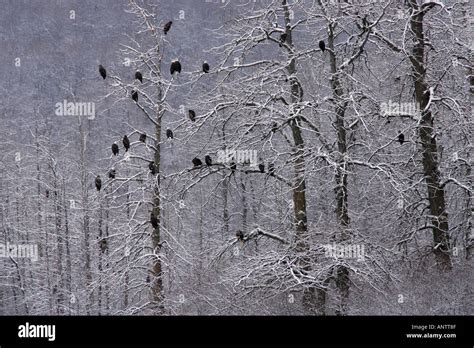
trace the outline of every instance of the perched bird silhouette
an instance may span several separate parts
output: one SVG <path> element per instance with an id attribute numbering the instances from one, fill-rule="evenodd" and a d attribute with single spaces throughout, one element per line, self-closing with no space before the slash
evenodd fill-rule
<path id="1" fill-rule="evenodd" d="M 137 103 L 138 101 L 138 92 L 134 90 L 132 90 L 131 95 L 132 99 Z"/>
<path id="2" fill-rule="evenodd" d="M 164 34 L 166 35 L 170 29 L 173 23 L 174 22 L 170 21 L 168 22 L 164 25 L 163 30 Z"/>
<path id="3" fill-rule="evenodd" d="M 100 191 L 102 186 L 102 182 L 100 176 L 101 175 L 97 175 L 96 179 L 95 180 L 95 186 L 98 192 L 99 191 Z"/>
<path id="4" fill-rule="evenodd" d="M 180 73 L 181 73 L 182 67 L 181 68 L 181 63 L 176 59 L 171 62 L 170 69 L 170 73 L 172 76 L 175 72 Z"/>
<path id="5" fill-rule="evenodd" d="M 241 230 L 237 230 L 236 233 L 237 240 L 241 242 L 243 245 L 244 239 L 245 237 L 243 232 Z"/>
<path id="6" fill-rule="evenodd" d="M 143 81 L 143 77 L 141 72 L 137 71 L 135 74 L 135 79 L 139 80 L 142 84 Z"/>
<path id="7" fill-rule="evenodd" d="M 102 78 L 105 79 L 106 79 L 107 73 L 105 68 L 101 65 L 99 65 L 99 72 Z"/>
<path id="8" fill-rule="evenodd" d="M 172 130 L 168 129 L 166 131 L 166 135 L 168 139 L 173 139 L 173 134 Z"/>
<path id="9" fill-rule="evenodd" d="M 111 169 L 108 174 L 108 177 L 111 179 L 115 179 L 116 175 L 116 171 L 115 169 Z"/>
<path id="10" fill-rule="evenodd" d="M 113 143 L 111 147 L 113 155 L 115 156 L 119 154 L 119 148 L 117 144 L 115 143 Z"/>
<path id="11" fill-rule="evenodd" d="M 188 115 L 189 119 L 193 122 L 195 122 L 196 116 L 196 114 L 194 110 L 188 110 Z"/>
<path id="12" fill-rule="evenodd" d="M 325 44 L 326 43 L 322 40 L 320 41 L 319 42 L 319 48 L 320 48 L 322 52 L 324 52 L 326 47 Z"/>
<path id="13" fill-rule="evenodd" d="M 404 134 L 400 132 L 398 136 L 398 140 L 401 145 L 404 143 L 405 139 L 405 138 Z"/>
<path id="14" fill-rule="evenodd" d="M 130 146 L 130 141 L 126 134 L 123 138 L 123 143 L 125 150 L 126 153 L 129 150 Z"/>
<path id="15" fill-rule="evenodd" d="M 140 134 L 139 139 L 139 141 L 144 143 L 145 142 L 146 142 L 147 135 L 145 133 L 141 133 L 143 134 Z"/>
<path id="16" fill-rule="evenodd" d="M 193 158 L 192 162 L 194 166 L 194 167 L 198 167 L 202 165 L 202 161 L 198 158 L 196 157 L 194 158 Z"/>
<path id="17" fill-rule="evenodd" d="M 261 173 L 264 173 L 265 172 L 265 168 L 264 164 L 260 163 L 259 165 L 259 169 Z"/>
<path id="18" fill-rule="evenodd" d="M 153 161 L 151 161 L 150 160 L 149 165 L 148 167 L 151 172 L 152 175 L 156 175 L 156 168 Z"/>
<path id="19" fill-rule="evenodd" d="M 211 166 L 212 164 L 212 158 L 208 155 L 206 155 L 205 158 L 205 162 L 207 166 Z"/>
<path id="20" fill-rule="evenodd" d="M 203 72 L 205 73 L 209 73 L 210 69 L 210 66 L 209 65 L 205 60 L 202 67 Z"/>

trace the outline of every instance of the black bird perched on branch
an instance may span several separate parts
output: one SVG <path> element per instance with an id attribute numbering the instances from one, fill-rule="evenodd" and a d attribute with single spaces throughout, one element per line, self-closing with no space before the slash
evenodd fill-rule
<path id="1" fill-rule="evenodd" d="M 193 158 L 192 162 L 194 166 L 194 167 L 198 167 L 202 165 L 202 161 L 198 158 L 196 157 L 194 158 Z"/>
<path id="2" fill-rule="evenodd" d="M 156 175 L 156 168 L 153 161 L 150 161 L 149 165 L 148 167 L 151 172 L 152 175 Z"/>
<path id="3" fill-rule="evenodd" d="M 146 141 L 147 135 L 145 133 L 141 133 L 143 134 L 140 134 L 139 139 L 139 141 L 145 143 Z"/>
<path id="4" fill-rule="evenodd" d="M 106 79 L 107 73 L 105 68 L 101 65 L 99 65 L 99 72 L 102 78 L 105 79 Z"/>
<path id="5" fill-rule="evenodd" d="M 274 164 L 273 163 L 269 163 L 268 166 L 268 173 L 272 176 L 273 176 L 275 171 L 274 166 Z"/>
<path id="6" fill-rule="evenodd" d="M 143 80 L 143 77 L 141 72 L 137 71 L 135 74 L 135 79 L 138 79 L 142 84 Z"/>
<path id="7" fill-rule="evenodd" d="M 168 139 L 173 139 L 173 134 L 172 130 L 168 129 L 166 131 L 166 135 Z"/>
<path id="8" fill-rule="evenodd" d="M 208 155 L 206 155 L 205 158 L 205 162 L 207 166 L 211 166 L 212 164 L 212 158 Z"/>
<path id="9" fill-rule="evenodd" d="M 202 67 L 204 73 L 209 73 L 210 69 L 210 66 L 209 65 L 205 60 Z"/>
<path id="10" fill-rule="evenodd" d="M 404 134 L 400 132 L 398 136 L 398 140 L 401 145 L 404 143 L 405 139 Z"/>
<path id="11" fill-rule="evenodd" d="M 177 60 L 173 60 L 171 63 L 170 69 L 170 73 L 172 76 L 175 72 L 180 73 L 181 73 L 182 68 L 180 62 Z"/>
<path id="12" fill-rule="evenodd" d="M 111 179 L 115 179 L 116 175 L 116 171 L 115 169 L 111 169 L 108 174 L 108 177 Z"/>
<path id="13" fill-rule="evenodd" d="M 150 219 L 150 223 L 151 223 L 153 228 L 155 229 L 157 228 L 159 223 L 157 217 L 153 214 L 155 213 L 151 212 Z"/>
<path id="14" fill-rule="evenodd" d="M 237 166 L 235 162 L 233 160 L 230 165 L 230 167 L 233 173 L 236 169 L 237 167 Z"/>
<path id="15" fill-rule="evenodd" d="M 102 182 L 100 176 L 101 175 L 97 175 L 96 179 L 95 180 L 95 186 L 98 192 L 99 191 L 100 191 L 102 186 Z"/>
<path id="16" fill-rule="evenodd" d="M 111 147 L 113 155 L 115 156 L 119 154 L 119 148 L 117 144 L 115 143 L 113 143 Z"/>
<path id="17" fill-rule="evenodd" d="M 189 119 L 193 122 L 195 122 L 196 116 L 196 114 L 194 110 L 189 110 L 188 113 Z"/>
<path id="18" fill-rule="evenodd" d="M 258 167 L 259 167 L 260 172 L 263 173 L 265 172 L 265 168 L 264 164 L 260 163 Z"/>
<path id="19" fill-rule="evenodd" d="M 163 28 L 163 31 L 165 35 L 167 34 L 171 27 L 173 22 L 171 21 L 170 21 L 166 23 Z"/>
<path id="20" fill-rule="evenodd" d="M 107 249 L 107 243 L 106 239 L 101 239 L 99 242 L 99 246 L 102 253 L 104 253 Z"/>
<path id="21" fill-rule="evenodd" d="M 279 46 L 282 47 L 282 44 L 286 42 L 287 38 L 287 34 L 286 33 L 282 33 L 280 36 L 280 41 Z"/>
<path id="22" fill-rule="evenodd" d="M 326 47 L 325 44 L 326 43 L 322 40 L 320 41 L 319 42 L 319 48 L 320 48 L 322 52 L 324 52 Z"/>
<path id="23" fill-rule="evenodd" d="M 237 240 L 241 242 L 242 244 L 244 240 L 244 236 L 245 237 L 243 232 L 240 230 L 239 229 L 236 233 Z"/>
<path id="24" fill-rule="evenodd" d="M 126 134 L 123 138 L 123 143 L 125 150 L 126 153 L 129 150 L 130 146 L 130 141 Z"/>
<path id="25" fill-rule="evenodd" d="M 134 90 L 132 90 L 131 95 L 132 99 L 137 103 L 138 101 L 138 92 Z"/>

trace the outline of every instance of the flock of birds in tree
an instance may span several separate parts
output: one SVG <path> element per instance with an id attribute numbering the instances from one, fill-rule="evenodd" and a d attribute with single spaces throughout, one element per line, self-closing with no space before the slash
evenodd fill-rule
<path id="1" fill-rule="evenodd" d="M 170 73 L 173 77 L 175 73 L 180 74 L 182 70 L 182 66 L 178 59 L 174 59 L 170 65 Z M 151 225 L 156 229 L 159 223 L 158 219 L 152 211 L 150 218 Z M 126 153 L 130 148 L 130 140 L 126 134 L 122 141 Z M 154 161 L 150 161 L 148 166 L 152 175 L 157 175 L 157 170 Z M 99 75 L 105 80 L 107 77 L 107 72 L 103 65 L 99 65 Z M 196 111 L 188 109 L 188 117 L 192 122 L 196 122 Z M 163 32 L 166 36 L 172 26 L 173 22 L 169 21 L 163 26 Z M 99 174 L 95 180 L 95 184 L 97 191 L 101 191 L 102 181 Z M 119 155 L 120 150 L 117 144 L 113 143 L 111 148 L 113 156 Z M 288 37 L 286 33 L 281 33 L 279 47 L 286 43 Z M 205 60 L 202 65 L 202 70 L 205 74 L 210 72 L 210 66 Z M 268 163 L 268 174 L 274 176 L 275 172 L 274 163 Z M 138 104 L 138 91 L 132 89 L 131 97 L 134 102 Z M 199 158 L 195 157 L 192 161 L 194 167 L 201 167 L 203 164 Z M 136 71 L 134 78 L 143 84 L 143 76 L 140 71 Z M 212 158 L 207 154 L 204 159 L 206 166 L 213 166 Z M 325 53 L 326 45 L 322 39 L 318 44 L 321 52 Z M 111 169 L 108 174 L 109 179 L 115 179 L 116 175 L 116 169 Z M 244 237 L 243 232 L 239 230 L 236 234 L 237 239 L 243 243 Z M 166 129 L 166 136 L 168 140 L 173 139 L 173 133 L 171 129 Z M 398 140 L 401 145 L 406 141 L 403 133 L 399 132 Z M 139 135 L 139 141 L 146 144 L 147 135 L 143 133 Z M 234 173 L 237 167 L 233 159 L 230 164 L 230 170 Z M 265 167 L 263 163 L 258 164 L 259 172 L 265 173 Z"/>

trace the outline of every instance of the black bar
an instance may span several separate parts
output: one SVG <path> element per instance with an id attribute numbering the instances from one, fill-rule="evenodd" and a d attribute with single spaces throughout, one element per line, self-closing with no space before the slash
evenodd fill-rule
<path id="1" fill-rule="evenodd" d="M 32 345 L 36 347 L 47 345 L 53 346 L 66 345 L 111 345 L 125 344 L 135 347 L 148 344 L 158 347 L 181 344 L 195 346 L 199 344 L 205 345 L 216 344 L 223 346 L 232 344 L 245 345 L 276 345 L 283 344 L 289 347 L 320 344 L 328 345 L 381 344 L 397 345 L 404 344 L 429 346 L 444 345 L 451 347 L 459 346 L 472 347 L 474 325 L 473 316 L 463 317 L 459 316 L 431 317 L 424 316 L 384 317 L 364 316 L 352 317 L 234 317 L 230 316 L 218 317 L 146 317 L 142 316 L 128 317 L 87 317 L 83 316 L 65 317 L 43 316 L 0 316 L 0 348 Z M 37 325 L 55 325 L 55 341 L 50 341 L 46 338 L 19 338 L 19 327 L 27 323 Z M 433 334 L 453 335 L 457 337 L 449 337 L 434 338 Z M 406 334 L 420 334 L 426 337 L 408 338 Z"/>

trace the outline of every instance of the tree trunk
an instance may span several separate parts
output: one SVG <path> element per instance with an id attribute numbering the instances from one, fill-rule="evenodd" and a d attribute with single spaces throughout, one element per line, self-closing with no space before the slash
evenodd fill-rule
<path id="1" fill-rule="evenodd" d="M 449 252 L 450 248 L 450 242 L 448 220 L 448 215 L 446 209 L 445 194 L 444 187 L 441 186 L 438 158 L 438 152 L 437 143 L 434 131 L 434 123 L 433 116 L 428 105 L 430 98 L 430 92 L 425 80 L 426 76 L 424 44 L 425 45 L 423 22 L 424 13 L 419 7 L 416 0 L 410 0 L 409 4 L 415 12 L 410 21 L 411 30 L 415 40 L 410 58 L 412 67 L 416 101 L 420 108 L 421 116 L 421 121 L 418 130 L 422 148 L 422 162 L 426 185 L 427 185 L 428 197 L 434 241 L 434 252 L 438 267 L 443 270 L 447 270 L 451 268 L 451 261 Z"/>

